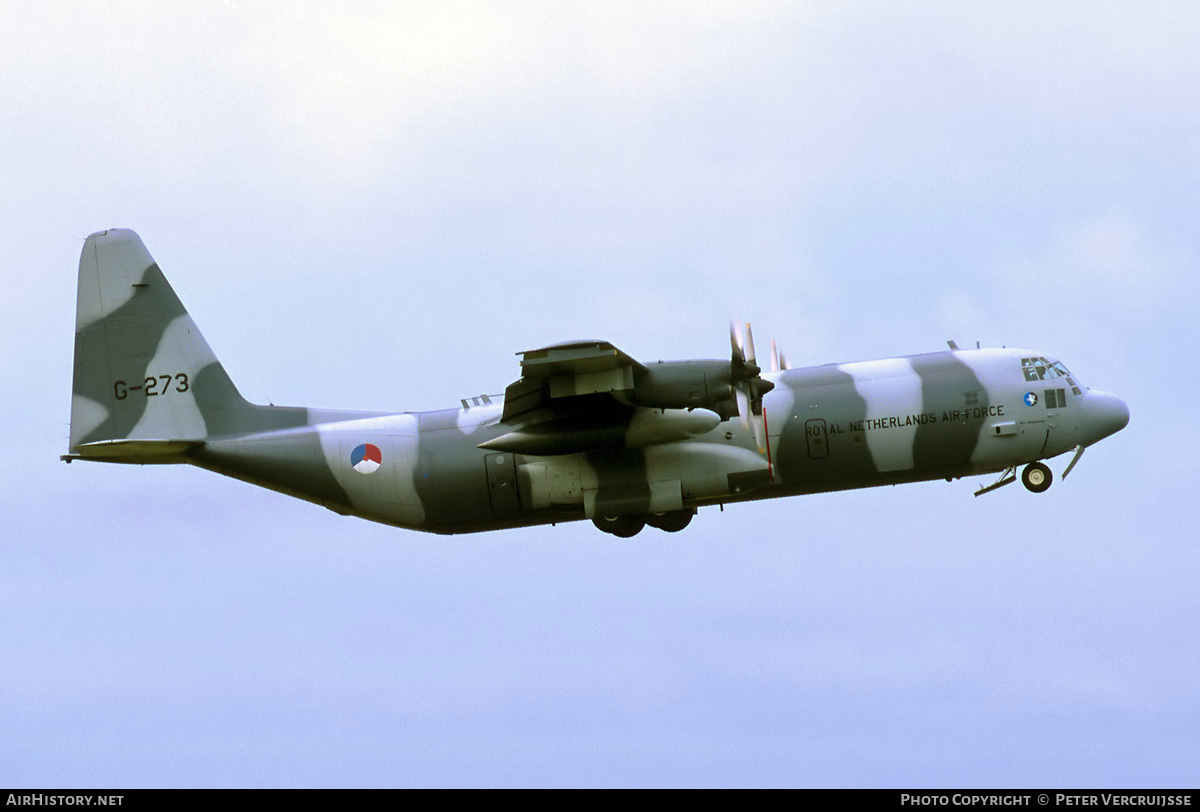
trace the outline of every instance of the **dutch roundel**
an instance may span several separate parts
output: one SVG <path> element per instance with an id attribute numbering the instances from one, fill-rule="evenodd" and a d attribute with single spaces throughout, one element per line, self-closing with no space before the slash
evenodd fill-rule
<path id="1" fill-rule="evenodd" d="M 377 470 L 382 464 L 382 454 L 378 447 L 369 443 L 365 443 L 356 447 L 351 454 L 351 465 L 358 473 L 369 474 Z"/>

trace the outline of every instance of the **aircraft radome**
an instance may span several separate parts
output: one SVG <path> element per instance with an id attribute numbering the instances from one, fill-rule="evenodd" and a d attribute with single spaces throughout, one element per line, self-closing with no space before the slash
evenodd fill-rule
<path id="1" fill-rule="evenodd" d="M 1117 396 L 1084 387 L 1064 365 L 1040 350 L 959 349 L 878 360 L 790 369 L 773 350 L 769 372 L 757 366 L 750 329 L 732 335 L 731 359 L 642 363 L 602 340 L 564 343 L 521 353 L 520 376 L 502 395 L 472 397 L 442 411 L 379 413 L 255 405 L 243 399 L 135 232 L 113 228 L 87 237 L 80 259 L 69 453 L 62 458 L 129 463 L 187 463 L 323 505 L 336 512 L 416 530 L 457 533 L 589 519 L 606 532 L 628 538 L 647 525 L 667 531 L 683 530 L 702 506 L 995 472 L 1001 476 L 978 495 L 1020 479 L 1034 493 L 1048 489 L 1053 476 L 1042 460 L 1073 451 L 1064 479 L 1087 447 L 1127 426 L 1129 410 Z"/>

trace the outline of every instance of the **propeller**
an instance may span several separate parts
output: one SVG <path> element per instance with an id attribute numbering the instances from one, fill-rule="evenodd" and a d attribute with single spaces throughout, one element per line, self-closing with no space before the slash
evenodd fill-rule
<path id="1" fill-rule="evenodd" d="M 766 448 L 766 433 L 763 409 L 763 396 L 774 388 L 774 383 L 761 378 L 761 368 L 757 366 L 751 327 L 747 322 L 743 335 L 739 335 L 736 325 L 730 324 L 731 351 L 731 379 L 737 400 L 739 412 L 743 426 L 749 429 L 752 425 L 759 452 L 764 452 Z M 778 362 L 773 347 L 773 364 Z"/>
<path id="2" fill-rule="evenodd" d="M 786 357 L 782 353 L 778 351 L 775 340 L 772 340 L 771 347 L 771 372 L 778 372 L 789 369 Z"/>

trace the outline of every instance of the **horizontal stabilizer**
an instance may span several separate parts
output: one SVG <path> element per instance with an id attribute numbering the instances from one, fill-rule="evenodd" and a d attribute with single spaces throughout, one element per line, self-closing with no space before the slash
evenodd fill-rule
<path id="1" fill-rule="evenodd" d="M 73 449 L 78 453 L 61 456 L 63 460 L 69 462 L 75 459 L 144 464 L 178 462 L 180 456 L 193 449 L 203 446 L 204 442 L 199 440 L 149 439 L 118 439 L 98 441 L 79 445 Z"/>

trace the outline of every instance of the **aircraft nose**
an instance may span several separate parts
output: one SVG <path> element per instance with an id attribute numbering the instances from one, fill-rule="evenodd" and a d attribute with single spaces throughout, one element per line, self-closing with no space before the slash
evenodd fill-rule
<path id="1" fill-rule="evenodd" d="M 1128 424 L 1130 415 L 1127 405 L 1117 395 L 1097 390 L 1089 390 L 1081 400 L 1082 424 L 1083 433 L 1087 438 L 1087 444 L 1094 443 L 1119 431 Z"/>

